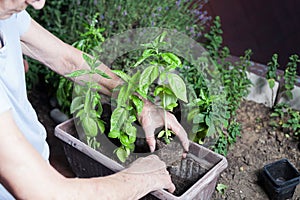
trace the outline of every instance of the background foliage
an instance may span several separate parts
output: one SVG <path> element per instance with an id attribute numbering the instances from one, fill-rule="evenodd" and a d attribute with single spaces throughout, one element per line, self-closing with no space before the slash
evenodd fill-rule
<path id="1" fill-rule="evenodd" d="M 235 120 L 235 111 L 238 107 L 241 100 L 247 93 L 247 89 L 250 83 L 246 76 L 245 70 L 249 64 L 251 51 L 246 51 L 244 56 L 242 56 L 238 62 L 234 63 L 227 60 L 229 56 L 230 52 L 228 48 L 222 46 L 222 33 L 220 18 L 216 18 L 211 26 L 209 26 L 210 17 L 203 8 L 208 0 L 142 0 L 138 1 L 134 0 L 115 0 L 111 1 L 103 0 L 53 0 L 47 2 L 46 6 L 41 11 L 36 11 L 32 9 L 28 9 L 30 15 L 47 29 L 62 40 L 88 53 L 94 47 L 100 44 L 104 39 L 132 28 L 149 27 L 158 27 L 172 29 L 182 32 L 198 41 L 202 41 L 204 45 L 209 52 L 217 68 L 221 74 L 221 80 L 224 84 L 224 94 L 221 96 L 209 96 L 204 80 L 199 71 L 188 63 L 185 64 L 190 67 L 183 68 L 182 73 L 183 78 L 195 91 L 199 108 L 197 112 L 194 116 L 194 122 L 202 122 L 201 129 L 195 129 L 193 140 L 202 144 L 208 133 L 216 133 L 218 139 L 214 141 L 216 151 L 223 154 L 226 154 L 228 146 L 234 143 L 240 132 L 240 126 Z M 71 100 L 72 84 L 67 80 L 57 75 L 35 62 L 30 60 L 30 69 L 26 77 L 28 87 L 43 81 L 47 82 L 50 95 L 56 96 L 61 107 L 66 112 L 68 112 Z M 122 68 L 125 72 L 131 60 L 136 60 L 140 55 L 135 54 L 129 54 L 115 62 L 115 68 Z M 223 102 L 216 107 L 215 112 L 212 112 L 212 102 Z M 218 115 L 218 109 L 223 109 L 228 110 L 222 114 Z"/>

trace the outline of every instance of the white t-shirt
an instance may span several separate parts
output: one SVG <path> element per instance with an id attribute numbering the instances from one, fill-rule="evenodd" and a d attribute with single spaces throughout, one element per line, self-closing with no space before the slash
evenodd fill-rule
<path id="1" fill-rule="evenodd" d="M 17 125 L 26 138 L 41 155 L 44 159 L 48 159 L 49 155 L 49 148 L 46 142 L 46 131 L 42 124 L 38 120 L 37 115 L 27 98 L 25 76 L 22 53 L 20 40 L 20 36 L 28 30 L 31 20 L 31 18 L 25 10 L 21 12 L 13 15 L 9 18 L 4 20 L 0 20 L 0 35 L 3 45 L 3 46 L 0 50 L 0 114 L 10 109 L 12 111 L 14 119 Z M 0 187 L 0 199 L 14 199 L 5 190 L 1 184 Z M 1 138 L 2 141 L 5 138 Z"/>

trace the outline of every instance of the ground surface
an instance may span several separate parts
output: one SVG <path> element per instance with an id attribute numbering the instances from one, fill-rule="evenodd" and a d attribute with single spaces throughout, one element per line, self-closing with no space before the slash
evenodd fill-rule
<path id="1" fill-rule="evenodd" d="M 262 187 L 257 184 L 257 173 L 264 165 L 281 159 L 286 158 L 300 171 L 300 155 L 299 142 L 295 141 L 291 138 L 285 137 L 283 133 L 274 129 L 268 125 L 269 121 L 269 116 L 270 110 L 262 105 L 246 101 L 241 106 L 238 112 L 238 120 L 243 124 L 242 137 L 238 139 L 236 144 L 229 152 L 227 156 L 228 164 L 228 168 L 221 174 L 218 182 L 229 186 L 223 195 L 215 191 L 211 199 L 221 199 L 236 200 L 240 199 L 251 200 L 262 200 L 268 198 Z M 44 125 L 48 132 L 48 142 L 50 146 L 51 152 L 50 162 L 55 168 L 65 176 L 72 177 L 73 175 L 66 161 L 61 145 L 54 135 L 54 128 L 56 125 L 49 115 L 51 108 L 49 104 L 49 98 L 44 90 L 34 90 L 29 92 L 29 98 L 37 112 L 40 120 Z M 300 200 L 300 186 L 298 186 L 293 196 L 293 200 Z"/>
<path id="2" fill-rule="evenodd" d="M 259 200 L 268 199 L 267 195 L 257 182 L 258 178 L 257 175 L 260 169 L 265 165 L 281 159 L 286 158 L 300 171 L 300 154 L 299 143 L 291 138 L 286 138 L 282 132 L 272 128 L 269 124 L 270 120 L 269 115 L 271 110 L 262 105 L 252 102 L 243 102 L 238 112 L 238 120 L 243 124 L 242 137 L 238 139 L 236 144 L 229 152 L 227 156 L 228 163 L 228 167 L 220 176 L 219 182 L 228 186 L 228 188 L 223 196 L 215 192 L 212 199 L 222 199 L 235 200 L 239 199 L 248 200 Z M 293 199 L 300 200 L 300 186 L 298 186 L 294 194 Z"/>

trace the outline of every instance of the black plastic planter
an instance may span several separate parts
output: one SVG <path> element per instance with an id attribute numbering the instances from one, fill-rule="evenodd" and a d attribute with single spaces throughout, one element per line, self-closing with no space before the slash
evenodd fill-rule
<path id="1" fill-rule="evenodd" d="M 270 199 L 275 200 L 283 200 L 287 199 L 292 198 L 296 187 L 299 184 L 300 180 L 300 174 L 298 170 L 286 159 L 283 159 L 278 161 L 265 165 L 261 173 L 261 179 L 263 186 L 267 193 Z"/>

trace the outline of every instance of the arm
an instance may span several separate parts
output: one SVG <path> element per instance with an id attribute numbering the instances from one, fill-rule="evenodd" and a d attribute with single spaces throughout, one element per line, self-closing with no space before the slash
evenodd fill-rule
<path id="1" fill-rule="evenodd" d="M 0 182 L 18 199 L 109 199 L 137 199 L 154 190 L 166 188 L 173 192 L 175 188 L 165 167 L 165 164 L 156 157 L 152 156 L 137 160 L 131 167 L 123 171 L 110 176 L 98 178 L 84 179 L 69 179 L 62 176 L 41 157 L 26 140 L 17 127 L 9 110 L 0 115 L 0 150 Z"/>
<path id="2" fill-rule="evenodd" d="M 83 52 L 65 43 L 56 37 L 37 23 L 37 22 L 32 19 L 29 29 L 21 38 L 22 45 L 22 49 L 24 54 L 39 61 L 51 69 L 59 74 L 64 75 L 68 74 L 74 71 L 81 69 L 89 69 L 88 65 L 84 60 L 82 56 Z M 112 89 L 123 82 L 118 78 L 108 67 L 102 64 L 98 68 L 113 78 L 111 79 L 106 79 L 97 75 L 93 77 L 94 81 L 99 83 L 102 87 L 101 92 L 105 94 L 110 95 Z"/>

